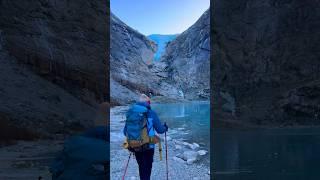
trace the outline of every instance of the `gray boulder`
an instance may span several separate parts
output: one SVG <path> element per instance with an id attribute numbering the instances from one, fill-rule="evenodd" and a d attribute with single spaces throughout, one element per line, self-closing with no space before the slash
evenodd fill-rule
<path id="1" fill-rule="evenodd" d="M 185 151 L 184 153 L 183 151 L 182 158 L 182 159 L 188 162 L 189 160 L 189 163 L 193 163 L 194 161 L 198 160 L 198 156 L 199 157 L 197 152 L 193 151 Z"/>

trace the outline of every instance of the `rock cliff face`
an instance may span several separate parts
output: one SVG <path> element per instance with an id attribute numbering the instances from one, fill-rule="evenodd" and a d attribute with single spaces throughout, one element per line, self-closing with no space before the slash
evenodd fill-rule
<path id="1" fill-rule="evenodd" d="M 175 84 L 177 88 L 181 90 L 182 93 L 186 99 L 209 99 L 210 93 L 210 24 L 210 14 L 208 9 L 199 19 L 196 23 L 184 32 L 178 36 L 176 39 L 169 43 L 166 49 L 166 53 L 162 56 L 161 61 L 165 63 L 165 71 L 168 75 L 167 81 L 170 83 Z"/>
<path id="2" fill-rule="evenodd" d="M 160 61 L 153 61 L 154 55 L 157 49 L 157 45 L 146 37 L 138 32 L 129 27 L 114 15 L 111 16 L 111 54 L 110 58 L 111 66 L 111 98 L 113 103 L 118 104 L 125 104 L 136 100 L 140 93 L 147 93 L 151 92 L 155 95 L 162 96 L 173 99 L 209 99 L 209 95 L 210 49 L 210 39 L 209 35 L 210 23 L 209 10 L 202 15 L 202 16 L 194 25 L 180 35 L 166 46 L 165 52 Z"/>
<path id="3" fill-rule="evenodd" d="M 7 0 L 1 1 L 0 26 L 2 38 L 5 42 L 4 46 L 10 55 L 14 57 L 21 63 L 30 65 L 35 72 L 51 81 L 60 85 L 67 89 L 81 98 L 86 94 L 93 96 L 98 100 L 102 100 L 104 96 L 105 80 L 106 67 L 105 48 L 107 24 L 106 23 L 106 3 L 98 0 L 88 2 L 84 0 L 76 1 L 74 0 L 70 1 L 64 0 L 59 2 L 52 0 L 47 1 L 39 0 L 28 1 L 18 0 L 13 1 Z M 86 89 L 87 92 L 79 91 L 76 89 Z M 74 88 L 73 85 L 75 85 L 81 88 Z M 72 83 L 70 87 L 67 86 Z"/>
<path id="4" fill-rule="evenodd" d="M 175 87 L 163 81 L 161 76 L 154 73 L 152 69 L 153 65 L 153 58 L 157 48 L 156 44 L 140 33 L 128 26 L 115 16 L 116 15 L 111 14 L 111 18 L 110 53 L 110 69 L 111 101 L 115 104 L 126 104 L 138 99 L 140 93 L 144 93 L 149 94 L 149 91 L 155 95 L 171 97 L 175 97 L 178 93 Z"/>
<path id="5" fill-rule="evenodd" d="M 18 0 L 13 1 L 3 0 L 0 3 L 1 10 L 0 15 L 0 56 L 1 60 L 0 96 L 1 105 L 0 110 L 2 124 L 5 121 L 9 122 L 1 128 L 10 127 L 19 128 L 40 136 L 49 136 L 56 133 L 68 133 L 91 126 L 96 113 L 95 105 L 103 100 L 107 95 L 106 71 L 107 29 L 106 13 L 107 3 L 99 0 L 90 1 L 80 0 L 64 0 L 60 1 L 48 0 L 34 0 L 30 1 Z"/>
<path id="6" fill-rule="evenodd" d="M 211 75 L 212 79 L 212 116 L 218 120 L 229 119 L 257 125 L 292 125 L 301 124 L 306 125 L 319 124 L 319 106 L 320 98 L 319 94 L 320 76 L 320 21 L 320 5 L 317 0 L 305 1 L 292 0 L 284 1 L 269 0 L 265 1 L 244 1 L 229 0 L 225 1 L 215 1 L 212 13 L 212 28 L 213 46 Z"/>

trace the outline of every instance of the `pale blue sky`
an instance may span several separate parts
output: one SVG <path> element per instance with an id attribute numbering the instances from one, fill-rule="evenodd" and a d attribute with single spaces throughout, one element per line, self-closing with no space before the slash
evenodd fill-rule
<path id="1" fill-rule="evenodd" d="M 141 33 L 145 35 L 156 34 L 174 34 L 181 33 L 193 24 L 194 24 L 199 17 L 209 8 L 210 4 L 210 0 L 111 0 L 110 2 L 111 10 L 115 15 L 128 25 L 133 28 L 137 30 Z"/>

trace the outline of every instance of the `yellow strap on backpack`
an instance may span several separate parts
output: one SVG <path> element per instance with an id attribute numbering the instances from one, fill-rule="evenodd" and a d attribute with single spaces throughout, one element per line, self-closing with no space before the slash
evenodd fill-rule
<path id="1" fill-rule="evenodd" d="M 159 137 L 159 156 L 161 162 L 162 160 L 162 152 L 161 139 Z"/>
<path id="2" fill-rule="evenodd" d="M 126 137 L 122 145 L 122 146 L 124 149 L 128 149 L 129 147 L 129 145 Z"/>

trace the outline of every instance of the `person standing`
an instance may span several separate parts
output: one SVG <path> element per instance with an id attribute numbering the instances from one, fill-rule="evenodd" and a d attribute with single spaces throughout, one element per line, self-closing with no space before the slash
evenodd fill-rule
<path id="1" fill-rule="evenodd" d="M 162 134 L 168 131 L 168 127 L 165 122 L 162 126 L 159 118 L 155 111 L 151 110 L 151 102 L 150 98 L 146 95 L 142 94 L 138 102 L 136 103 L 128 110 L 126 124 L 123 130 L 124 134 L 127 138 L 129 151 L 133 152 L 136 158 L 137 163 L 139 167 L 139 175 L 141 180 L 150 180 L 151 175 L 155 144 L 159 141 L 158 136 L 157 138 L 156 133 Z M 133 132 L 136 130 L 138 132 Z"/>

